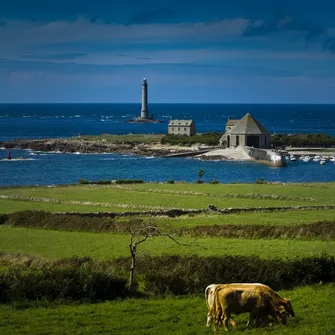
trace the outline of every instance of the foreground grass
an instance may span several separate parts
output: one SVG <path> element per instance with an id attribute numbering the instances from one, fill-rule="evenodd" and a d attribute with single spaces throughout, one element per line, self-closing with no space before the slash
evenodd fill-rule
<path id="1" fill-rule="evenodd" d="M 23 253 L 49 259 L 65 258 L 75 256 L 87 256 L 97 259 L 108 259 L 123 256 L 129 256 L 129 235 L 75 232 L 6 227 L 0 227 L 0 250 L 9 253 Z M 196 254 L 202 256 L 239 255 L 256 255 L 262 258 L 287 258 L 316 256 L 325 253 L 335 256 L 335 241 L 278 240 L 273 239 L 267 240 L 208 238 L 178 238 L 179 242 L 186 245 L 178 245 L 165 236 L 160 238 L 149 239 L 137 250 L 143 254 L 148 253 L 152 255 L 170 254 L 185 255 Z"/>
<path id="2" fill-rule="evenodd" d="M 129 299 L 122 301 L 109 302 L 97 304 L 86 304 L 74 306 L 61 305 L 53 307 L 28 308 L 20 310 L 4 305 L 0 305 L 0 334 L 115 334 L 119 335 L 184 334 L 188 335 L 207 334 L 213 334 L 212 329 L 205 326 L 206 322 L 207 308 L 203 297 L 197 296 L 196 297 L 155 299 Z M 320 286 L 301 287 L 289 292 L 278 292 L 283 296 L 291 298 L 296 316 L 288 321 L 288 326 L 277 325 L 247 331 L 252 334 L 262 334 L 327 335 L 334 334 L 335 326 L 334 327 L 335 285 L 318 285 Z M 232 317 L 238 322 L 238 327 L 231 332 L 241 334 L 248 318 L 247 313 Z M 221 329 L 218 333 L 226 333 Z"/>

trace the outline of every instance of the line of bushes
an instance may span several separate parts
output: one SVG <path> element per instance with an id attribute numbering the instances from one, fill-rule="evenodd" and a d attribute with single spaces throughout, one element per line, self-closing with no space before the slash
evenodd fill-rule
<path id="1" fill-rule="evenodd" d="M 113 184 L 139 184 L 144 183 L 144 181 L 140 179 L 127 179 L 109 180 L 104 180 L 92 181 L 88 181 L 85 179 L 79 179 L 79 184 L 85 185 L 92 184 L 104 185 Z"/>
<path id="2" fill-rule="evenodd" d="M 132 295 L 162 295 L 171 294 L 175 295 L 196 294 L 202 293 L 207 285 L 213 283 L 258 282 L 269 285 L 276 290 L 292 288 L 296 286 L 322 283 L 335 282 L 335 258 L 327 255 L 299 259 L 285 260 L 278 259 L 266 260 L 256 257 L 237 256 L 209 257 L 204 258 L 196 256 L 152 256 L 138 257 L 135 277 L 136 281 L 136 287 L 142 287 L 141 292 L 132 292 Z M 126 287 L 126 280 L 130 262 L 130 258 L 124 257 L 114 260 L 100 262 L 94 261 L 89 258 L 80 258 L 64 259 L 39 266 L 31 266 L 29 262 L 9 266 L 8 271 L 0 273 L 0 303 L 27 301 L 73 301 L 92 302 L 122 298 L 129 294 Z"/>
<path id="3" fill-rule="evenodd" d="M 28 210 L 11 213 L 7 215 L 7 220 L 3 222 L 11 226 L 14 226 L 30 228 L 44 228 L 58 230 L 76 231 L 99 232 L 125 232 L 129 228 L 135 225 L 139 226 L 143 220 L 134 218 L 119 220 L 112 216 L 106 216 L 102 217 L 85 215 L 69 214 L 60 215 L 43 211 L 35 211 Z"/>
<path id="4" fill-rule="evenodd" d="M 271 137 L 271 143 L 275 146 L 280 146 L 287 145 L 285 146 L 304 147 L 321 147 L 325 146 L 326 147 L 330 147 L 335 145 L 335 137 L 327 134 L 317 133 L 319 134 L 273 134 Z"/>
<path id="5" fill-rule="evenodd" d="M 305 238 L 331 239 L 335 239 L 335 221 L 327 221 L 325 220 L 309 224 L 305 224 L 289 226 L 252 225 L 231 225 L 233 224 L 226 225 L 198 226 L 181 230 L 182 234 L 192 236 L 200 237 L 212 236 L 228 238 L 255 238 L 259 239 L 270 238 Z"/>
<path id="6" fill-rule="evenodd" d="M 296 286 L 330 282 L 335 282 L 335 258 L 329 256 L 313 257 L 289 260 L 282 260 L 278 259 L 266 260 L 257 257 L 235 256 L 227 256 L 221 257 L 209 257 L 203 258 L 196 256 L 183 257 L 177 256 L 166 256 L 141 259 L 137 266 L 144 275 L 145 289 L 155 294 L 191 294 L 203 292 L 207 285 L 213 283 L 256 282 L 267 284 L 276 290 L 292 288 Z"/>
<path id="7" fill-rule="evenodd" d="M 83 267 L 77 267 L 67 268 L 46 264 L 39 268 L 18 266 L 10 266 L 7 272 L 0 273 L 0 303 L 6 303 L 30 301 L 45 301 L 49 302 L 56 301 L 73 301 L 94 302 L 108 300 L 113 300 L 117 298 L 123 298 L 128 294 L 126 286 L 127 282 L 124 278 L 117 278 L 112 276 L 105 272 L 92 271 Z"/>
<path id="8" fill-rule="evenodd" d="M 211 146 L 215 146 L 219 144 L 219 140 L 222 135 L 222 133 L 214 132 L 205 132 L 207 133 L 198 134 L 191 136 L 180 135 L 176 135 L 168 134 L 161 139 L 161 144 L 179 145 L 190 146 L 194 144 L 202 144 Z"/>
<path id="9" fill-rule="evenodd" d="M 135 227 L 138 228 L 152 223 L 152 219 L 144 216 L 140 217 L 126 217 L 118 218 L 114 216 L 91 216 L 87 214 L 55 214 L 43 211 L 32 211 L 28 210 L 5 215 L 0 215 L 0 223 L 14 226 L 32 228 L 43 228 L 59 230 L 97 232 L 113 232 L 124 233 Z M 289 226 L 282 226 L 260 225 L 253 224 L 245 225 L 203 225 L 190 228 L 179 229 L 178 231 L 183 235 L 202 237 L 212 236 L 230 238 L 304 238 L 331 239 L 335 239 L 335 221 L 327 221 L 325 220 L 313 223 Z"/>

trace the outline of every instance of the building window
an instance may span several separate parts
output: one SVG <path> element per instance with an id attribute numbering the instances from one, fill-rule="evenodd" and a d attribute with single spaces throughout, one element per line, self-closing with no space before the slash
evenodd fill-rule
<path id="1" fill-rule="evenodd" d="M 184 128 L 184 131 L 188 130 L 186 129 L 188 128 Z"/>
<path id="2" fill-rule="evenodd" d="M 239 137 L 237 134 L 236 139 L 236 146 L 239 146 Z"/>
<path id="3" fill-rule="evenodd" d="M 180 131 L 180 128 L 178 128 L 178 131 Z"/>
<path id="4" fill-rule="evenodd" d="M 172 131 L 174 131 L 174 127 L 173 126 Z"/>

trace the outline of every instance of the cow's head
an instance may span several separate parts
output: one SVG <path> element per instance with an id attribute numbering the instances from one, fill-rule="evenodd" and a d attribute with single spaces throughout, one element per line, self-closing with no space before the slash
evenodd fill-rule
<path id="1" fill-rule="evenodd" d="M 285 325 L 287 324 L 287 313 L 284 306 L 279 306 L 279 310 L 278 308 L 275 313 L 275 318 L 277 322 L 282 324 Z"/>
<path id="2" fill-rule="evenodd" d="M 288 315 L 292 317 L 296 316 L 295 315 L 295 313 L 294 313 L 290 299 L 284 298 L 280 300 L 280 305 L 284 307 L 287 314 Z"/>

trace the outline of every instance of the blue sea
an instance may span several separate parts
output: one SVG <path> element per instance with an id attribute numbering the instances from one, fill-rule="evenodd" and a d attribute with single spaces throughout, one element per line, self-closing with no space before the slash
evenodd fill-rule
<path id="1" fill-rule="evenodd" d="M 166 133 L 169 119 L 195 119 L 197 132 L 217 131 L 223 133 L 228 118 L 239 119 L 249 112 L 272 133 L 325 133 L 335 136 L 335 105 L 286 105 L 276 104 L 272 105 L 224 104 L 149 104 L 149 111 L 162 123 L 144 124 L 129 123 L 125 122 L 140 115 L 141 104 L 0 104 L 0 142 L 18 138 L 28 139 L 71 137 L 76 135 L 109 133 L 113 134 Z M 170 159 L 117 154 L 72 154 L 53 152 L 36 152 L 29 150 L 11 150 L 12 160 L 6 160 L 8 150 L 0 148 L 0 186 L 21 185 L 51 185 L 77 183 L 79 179 L 95 180 L 108 179 L 142 179 L 146 181 L 165 181 L 169 180 L 194 182 L 197 178 L 199 169 L 205 169 L 204 181 L 208 182 L 215 178 L 223 183 L 244 182 L 254 182 L 261 177 L 268 181 L 293 182 L 318 182 L 335 181 L 335 164 L 330 162 L 322 166 L 318 163 L 297 161 L 284 168 L 273 168 L 256 163 L 224 161 L 202 161 L 192 158 L 178 158 Z"/>

